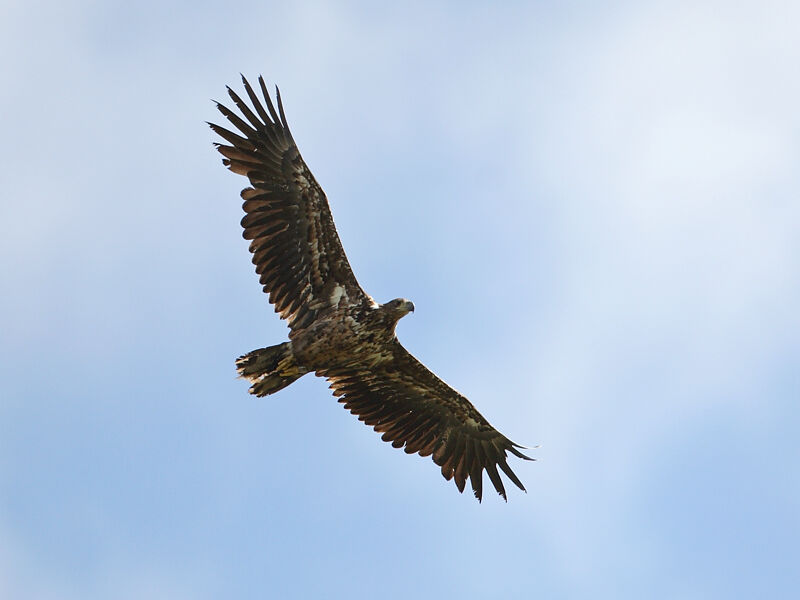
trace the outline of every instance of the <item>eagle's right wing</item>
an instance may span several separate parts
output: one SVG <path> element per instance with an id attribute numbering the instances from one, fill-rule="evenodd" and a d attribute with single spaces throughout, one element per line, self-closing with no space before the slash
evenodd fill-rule
<path id="1" fill-rule="evenodd" d="M 485 469 L 495 489 L 505 500 L 506 494 L 497 466 L 501 469 L 515 485 L 524 491 L 524 487 L 507 463 L 507 452 L 527 460 L 534 460 L 519 451 L 518 446 L 494 428 L 467 399 L 439 378 L 414 357 L 395 339 L 391 347 L 393 359 L 371 366 L 364 365 L 339 368 L 317 373 L 328 378 L 334 394 L 344 406 L 366 424 L 383 433 L 382 439 L 410 454 L 431 455 L 447 480 L 454 479 L 459 491 L 463 492 L 468 477 L 477 500 L 482 498 L 482 474 Z"/>
<path id="2" fill-rule="evenodd" d="M 250 249 L 263 288 L 276 310 L 292 329 L 302 328 L 314 320 L 318 312 L 336 305 L 367 306 L 373 302 L 359 285 L 352 271 L 336 231 L 326 196 L 303 160 L 289 130 L 278 90 L 276 111 L 261 76 L 259 82 L 267 110 L 243 76 L 244 87 L 256 113 L 229 87 L 228 94 L 244 116 L 244 120 L 223 105 L 217 104 L 218 109 L 240 133 L 235 133 L 209 122 L 210 127 L 231 145 L 217 144 L 217 149 L 226 158 L 222 161 L 231 171 L 248 177 L 252 187 L 242 190 L 243 208 L 246 214 L 242 221 L 245 239 L 251 240 Z"/>

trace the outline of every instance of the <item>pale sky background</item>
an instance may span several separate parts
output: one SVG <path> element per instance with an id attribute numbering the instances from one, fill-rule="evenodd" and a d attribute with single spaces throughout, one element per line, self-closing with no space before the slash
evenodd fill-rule
<path id="1" fill-rule="evenodd" d="M 4 2 L 0 8 L 0 275 L 0 597 L 9 599 L 414 598 L 677 599 L 794 598 L 800 584 L 800 167 L 800 6 L 795 2 L 668 2 L 408 3 L 169 2 Z M 220 119 L 209 99 L 224 99 L 226 83 L 240 88 L 239 72 L 280 85 L 293 136 L 330 200 L 343 243 L 362 286 L 380 301 L 405 295 L 418 307 L 397 329 L 405 346 L 474 402 L 498 429 L 534 450 L 536 463 L 512 463 L 529 492 L 510 491 L 508 504 L 488 491 L 482 505 L 443 480 L 433 462 L 395 450 L 336 403 L 322 380 L 310 376 L 266 400 L 248 396 L 232 365 L 236 355 L 284 340 L 287 332 L 260 291 L 239 226 L 242 179 L 223 169 L 204 121 Z"/>

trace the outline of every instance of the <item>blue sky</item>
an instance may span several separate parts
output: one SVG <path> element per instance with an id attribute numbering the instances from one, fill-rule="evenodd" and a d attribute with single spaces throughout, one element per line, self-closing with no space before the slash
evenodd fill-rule
<path id="1" fill-rule="evenodd" d="M 504 3 L 413 3 L 392 8 L 363 3 L 104 3 L 6 2 L 0 10 L 0 108 L 4 117 L 0 172 L 0 590 L 3 598 L 505 597 L 510 598 L 789 598 L 798 587 L 800 380 L 800 111 L 798 8 L 791 2 Z M 204 121 L 219 118 L 212 104 L 241 73 L 279 84 L 295 139 L 330 200 L 340 235 L 360 282 L 379 301 L 408 296 L 418 308 L 397 331 L 406 347 L 474 402 L 496 427 L 533 450 L 539 462 L 514 465 L 529 493 L 511 491 L 508 505 L 489 493 L 481 505 L 443 480 L 432 462 L 396 451 L 339 406 L 320 379 L 308 377 L 266 400 L 250 397 L 232 369 L 236 355 L 284 340 L 287 332 L 262 295 L 239 229 L 241 179 L 223 170 Z"/>

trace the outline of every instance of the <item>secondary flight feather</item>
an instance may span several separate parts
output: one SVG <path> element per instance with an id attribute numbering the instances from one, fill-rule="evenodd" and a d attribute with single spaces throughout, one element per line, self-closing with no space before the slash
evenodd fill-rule
<path id="1" fill-rule="evenodd" d="M 251 382 L 250 393 L 260 396 L 276 393 L 310 371 L 327 379 L 338 401 L 392 445 L 410 454 L 430 455 L 448 481 L 452 478 L 461 493 L 469 480 L 475 496 L 481 501 L 483 470 L 504 500 L 507 496 L 498 468 L 520 489 L 526 489 L 507 463 L 508 454 L 532 461 L 511 441 L 495 429 L 464 396 L 446 384 L 415 358 L 398 342 L 394 330 L 399 319 L 415 309 L 413 303 L 401 297 L 379 305 L 358 284 L 337 234 L 326 196 L 303 160 L 289 130 L 280 95 L 276 88 L 277 111 L 261 77 L 258 81 L 263 102 L 246 79 L 242 78 L 249 105 L 229 87 L 228 93 L 240 115 L 218 102 L 217 107 L 236 132 L 208 123 L 225 142 L 216 144 L 225 165 L 233 172 L 248 177 L 250 185 L 241 192 L 245 214 L 242 224 L 259 280 L 278 314 L 290 325 L 289 341 L 247 353 L 236 361 L 238 373 Z"/>

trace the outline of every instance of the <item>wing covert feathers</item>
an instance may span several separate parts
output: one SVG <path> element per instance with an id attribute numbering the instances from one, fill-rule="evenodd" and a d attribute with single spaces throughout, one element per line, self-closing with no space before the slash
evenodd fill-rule
<path id="1" fill-rule="evenodd" d="M 225 141 L 215 145 L 223 157 L 223 164 L 235 173 L 246 176 L 252 185 L 241 192 L 245 214 L 242 222 L 244 239 L 250 240 L 250 252 L 262 285 L 275 309 L 292 329 L 302 328 L 313 321 L 318 311 L 329 306 L 331 290 L 338 286 L 345 291 L 341 295 L 346 304 L 358 305 L 369 303 L 368 298 L 357 282 L 338 237 L 326 197 L 302 158 L 289 130 L 279 92 L 277 92 L 277 112 L 262 78 L 258 79 L 263 103 L 247 80 L 241 77 L 250 106 L 229 87 L 227 93 L 240 114 L 217 102 L 217 108 L 236 131 L 232 131 L 210 122 L 209 127 Z"/>
<path id="2" fill-rule="evenodd" d="M 523 492 L 525 487 L 507 463 L 508 453 L 526 460 L 534 460 L 520 452 L 521 448 L 492 427 L 467 399 L 437 377 L 395 341 L 393 349 L 394 359 L 372 368 L 356 367 L 331 370 L 323 373 L 339 402 L 360 420 L 382 435 L 382 439 L 410 454 L 431 455 L 447 481 L 453 479 L 460 492 L 464 490 L 468 479 L 477 500 L 482 500 L 482 475 L 485 470 L 495 490 L 506 500 L 506 492 L 497 467 Z"/>

